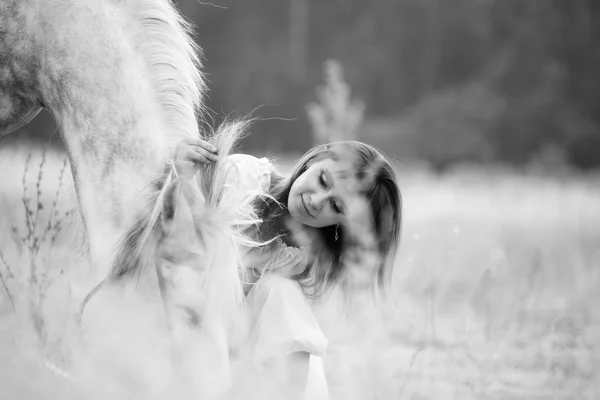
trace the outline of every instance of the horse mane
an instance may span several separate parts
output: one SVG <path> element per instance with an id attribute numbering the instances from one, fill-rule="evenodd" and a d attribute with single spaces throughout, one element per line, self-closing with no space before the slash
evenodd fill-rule
<path id="1" fill-rule="evenodd" d="M 144 209 L 127 231 L 118 245 L 115 260 L 109 277 L 109 281 L 118 281 L 128 278 L 140 278 L 150 266 L 154 265 L 155 250 L 162 237 L 161 221 L 167 193 L 175 177 L 174 169 L 169 168 L 153 182 Z M 237 224 L 250 224 L 256 222 L 255 214 L 250 201 L 235 202 L 235 201 L 222 202 L 222 196 L 227 177 L 227 158 L 234 147 L 243 136 L 250 122 L 246 121 L 236 121 L 222 123 L 219 128 L 206 138 L 208 142 L 216 146 L 219 150 L 218 160 L 214 163 L 202 166 L 198 174 L 198 187 L 207 202 L 203 206 L 212 213 L 196 213 L 205 219 L 195 220 L 194 224 L 209 223 L 213 225 L 229 226 Z M 236 239 L 243 242 L 241 233 Z"/>
<path id="2" fill-rule="evenodd" d="M 198 119 L 204 114 L 203 94 L 208 90 L 201 70 L 202 66 L 201 59 L 202 51 L 193 38 L 193 27 L 178 11 L 171 0 L 137 0 L 121 3 L 119 6 L 126 7 L 136 29 L 128 29 L 132 34 L 133 46 L 139 50 L 146 62 L 148 72 L 147 77 L 153 85 L 165 128 L 165 154 L 169 154 L 180 139 L 187 136 L 199 137 Z M 70 207 L 70 217 L 67 222 L 72 230 L 76 231 L 79 239 L 77 244 L 78 252 L 85 257 L 89 257 L 89 244 L 86 231 L 73 187 L 66 200 Z M 149 204 L 156 204 L 168 175 L 161 172 L 144 191 L 145 201 Z M 125 241 L 137 242 L 137 237 L 154 218 L 149 214 L 136 219 L 126 234 Z"/>
<path id="3" fill-rule="evenodd" d="M 198 137 L 199 133 L 197 118 L 203 110 L 203 101 L 202 96 L 207 90 L 201 69 L 201 48 L 197 45 L 192 36 L 192 25 L 186 21 L 176 9 L 171 0 L 156 1 L 152 0 L 137 0 L 131 3 L 132 12 L 139 22 L 139 27 L 136 31 L 134 37 L 135 46 L 146 56 L 151 78 L 155 85 L 157 97 L 168 132 L 168 137 L 175 141 L 183 135 Z M 172 147 L 174 143 L 167 143 L 168 147 Z"/>

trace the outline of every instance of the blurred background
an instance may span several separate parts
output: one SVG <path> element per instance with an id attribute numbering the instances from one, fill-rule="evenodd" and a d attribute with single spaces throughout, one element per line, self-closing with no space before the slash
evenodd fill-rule
<path id="1" fill-rule="evenodd" d="M 324 83 L 323 70 L 327 59 L 339 60 L 352 100 L 364 105 L 364 118 L 353 136 L 384 149 L 388 155 L 400 160 L 423 160 L 438 171 L 461 161 L 527 166 L 537 164 L 588 169 L 600 166 L 600 81 L 597 77 L 600 61 L 600 4 L 592 0 L 338 0 L 321 1 L 301 0 L 215 0 L 211 3 L 186 0 L 178 3 L 178 7 L 195 26 L 197 41 L 204 51 L 204 65 L 210 91 L 206 100 L 216 124 L 225 115 L 243 116 L 249 114 L 259 119 L 243 145 L 244 151 L 269 154 L 293 154 L 305 152 L 315 140 L 307 113 L 307 104 L 318 100 L 317 88 Z M 43 113 L 21 131 L 22 135 L 42 139 L 55 129 L 49 113 Z"/>
<path id="2" fill-rule="evenodd" d="M 208 82 L 206 123 L 215 127 L 228 115 L 257 118 L 240 151 L 278 158 L 284 167 L 315 143 L 353 137 L 378 147 L 395 159 L 403 200 L 403 236 L 383 326 L 357 320 L 356 325 L 329 326 L 327 318 L 319 319 L 330 341 L 325 364 L 332 399 L 570 399 L 600 399 L 600 184 L 600 2 L 590 0 L 215 0 L 180 0 L 177 6 L 194 25 L 197 41 L 204 51 L 204 69 Z M 13 360 L 0 366 L 0 385 L 17 398 L 44 398 L 56 384 L 41 379 L 52 375 L 39 367 L 35 354 L 29 363 L 12 343 L 23 335 L 13 325 L 10 291 L 16 299 L 44 284 L 38 312 L 46 318 L 41 330 L 45 348 L 70 346 L 63 326 L 68 282 L 85 264 L 73 251 L 76 232 L 61 223 L 67 213 L 72 177 L 57 133 L 51 148 L 41 149 L 56 128 L 49 113 L 44 112 L 17 134 L 0 138 L 0 249 L 5 256 L 0 265 L 7 286 L 0 290 L 0 359 Z M 89 389 L 99 399 L 104 388 L 123 389 L 121 398 L 132 398 L 125 389 L 138 387 L 122 377 L 138 376 L 112 360 L 107 366 L 115 381 L 102 370 Z M 57 234 L 47 241 L 35 276 L 26 243 L 35 243 L 36 231 L 27 224 L 29 206 L 34 207 L 38 234 L 52 220 Z M 125 342 L 106 354 L 134 355 Z M 61 366 L 61 358 L 52 352 L 48 357 Z"/>

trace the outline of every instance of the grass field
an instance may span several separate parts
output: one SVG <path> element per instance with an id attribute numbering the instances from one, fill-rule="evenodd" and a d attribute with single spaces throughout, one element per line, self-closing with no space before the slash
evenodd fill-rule
<path id="1" fill-rule="evenodd" d="M 465 167 L 439 177 L 422 169 L 399 169 L 405 205 L 402 247 L 383 321 L 331 326 L 322 322 L 332 344 L 324 361 L 333 399 L 600 399 L 600 313 L 594 305 L 600 303 L 600 179 L 572 175 L 555 178 L 498 169 L 485 171 Z M 0 397 L 4 399 L 89 398 L 163 398 L 178 398 L 155 381 L 166 380 L 159 354 L 153 358 L 132 350 L 127 355 L 140 358 L 127 364 L 116 355 L 125 348 L 120 344 L 105 354 L 102 366 L 87 371 L 85 383 L 74 383 L 39 365 L 39 355 L 31 344 L 31 325 L 19 323 L 30 318 L 19 307 L 20 318 L 15 318 L 8 296 L 0 289 Z M 69 347 L 68 324 L 64 324 L 68 302 L 68 284 L 86 265 L 77 256 L 66 224 L 51 248 L 40 266 L 48 265 L 51 279 L 43 309 L 47 342 Z M 24 207 L 22 201 L 22 176 L 28 151 L 23 148 L 0 148 L 0 248 L 16 274 L 29 268 L 26 251 L 19 252 L 11 227 L 24 231 Z M 44 174 L 40 190 L 45 208 L 39 212 L 40 219 L 47 220 L 64 156 L 59 152 L 49 152 L 43 169 Z M 28 192 L 35 196 L 40 151 L 34 151 L 30 161 Z M 144 370 L 146 393 L 155 387 L 154 396 L 132 396 L 141 381 L 132 372 Z M 56 207 L 64 213 L 69 183 Z M 60 356 L 46 349 L 48 357 L 59 362 Z M 22 296 L 14 284 L 8 284 L 15 296 Z M 5 266 L 0 264 L 0 272 L 6 276 Z"/>

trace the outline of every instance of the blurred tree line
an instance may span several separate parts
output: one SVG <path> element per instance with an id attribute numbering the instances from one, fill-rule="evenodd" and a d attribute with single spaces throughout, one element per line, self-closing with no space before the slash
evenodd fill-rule
<path id="1" fill-rule="evenodd" d="M 570 163 L 585 169 L 600 165 L 600 81 L 597 76 L 600 66 L 600 2 L 593 0 L 288 0 L 215 0 L 211 3 L 185 0 L 176 5 L 196 27 L 196 38 L 204 51 L 205 65 L 210 90 L 207 101 L 216 122 L 227 114 L 256 116 L 253 134 L 244 141 L 244 150 L 271 153 L 304 151 L 312 144 L 312 134 L 306 115 L 306 105 L 315 99 L 315 88 L 323 81 L 322 68 L 325 60 L 333 58 L 341 62 L 354 97 L 366 105 L 365 120 L 358 138 L 381 147 L 394 157 L 424 157 L 440 169 L 459 160 L 524 164 L 536 159 Z M 47 119 L 34 129 L 47 132 Z"/>

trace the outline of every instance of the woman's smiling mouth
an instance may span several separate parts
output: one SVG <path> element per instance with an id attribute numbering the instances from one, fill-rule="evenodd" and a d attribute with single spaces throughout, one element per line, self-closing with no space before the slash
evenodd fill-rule
<path id="1" fill-rule="evenodd" d="M 302 208 L 303 207 L 305 212 L 310 218 L 314 219 L 314 217 L 310 212 L 307 205 L 304 200 L 304 196 L 301 195 L 300 197 L 301 199 Z"/>

